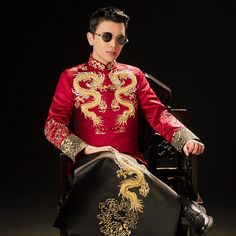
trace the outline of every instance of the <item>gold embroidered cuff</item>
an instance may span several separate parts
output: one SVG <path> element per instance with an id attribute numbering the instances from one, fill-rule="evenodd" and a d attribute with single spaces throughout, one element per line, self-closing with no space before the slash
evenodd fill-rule
<path id="1" fill-rule="evenodd" d="M 188 140 L 193 139 L 198 140 L 200 139 L 187 128 L 185 127 L 183 128 L 182 128 L 173 134 L 172 140 L 171 144 L 175 147 L 177 151 L 181 152 L 184 145 Z"/>
<path id="2" fill-rule="evenodd" d="M 74 161 L 77 154 L 85 148 L 88 144 L 86 143 L 78 137 L 76 135 L 72 134 L 71 134 L 62 142 L 61 147 L 61 151 L 69 157 Z"/>

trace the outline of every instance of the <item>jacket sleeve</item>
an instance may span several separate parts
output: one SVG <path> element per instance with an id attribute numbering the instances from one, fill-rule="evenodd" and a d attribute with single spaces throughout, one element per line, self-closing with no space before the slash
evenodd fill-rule
<path id="1" fill-rule="evenodd" d="M 72 159 L 74 160 L 77 154 L 84 149 L 88 145 L 84 141 L 77 136 L 69 129 L 69 125 L 71 117 L 73 112 L 74 104 L 72 86 L 72 71 L 67 70 L 62 73 L 60 77 L 54 93 L 45 124 L 44 128 L 44 132 L 47 140 L 55 146 Z"/>
<path id="2" fill-rule="evenodd" d="M 199 140 L 199 138 L 193 133 L 183 124 L 174 116 L 170 113 L 166 107 L 161 102 L 150 86 L 147 80 L 142 72 L 140 72 L 139 80 L 138 93 L 138 97 L 140 108 L 148 122 L 155 131 L 162 136 L 168 141 L 175 147 L 177 151 L 181 152 L 184 145 L 188 140 L 193 139 Z"/>

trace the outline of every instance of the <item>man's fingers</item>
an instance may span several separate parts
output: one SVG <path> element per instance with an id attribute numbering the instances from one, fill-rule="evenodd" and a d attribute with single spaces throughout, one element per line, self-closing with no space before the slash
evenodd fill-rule
<path id="1" fill-rule="evenodd" d="M 199 155 L 203 153 L 205 148 L 204 144 L 201 143 L 195 140 L 191 140 L 187 141 L 183 148 L 183 150 L 186 156 L 189 156 L 191 154 L 195 155 Z"/>

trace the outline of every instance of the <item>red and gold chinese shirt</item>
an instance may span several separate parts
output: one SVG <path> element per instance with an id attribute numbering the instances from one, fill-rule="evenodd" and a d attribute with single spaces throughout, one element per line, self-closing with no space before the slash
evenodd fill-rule
<path id="1" fill-rule="evenodd" d="M 159 100 L 147 81 L 144 74 L 139 68 L 132 66 L 115 62 L 111 63 L 106 66 L 93 58 L 91 54 L 87 62 L 63 71 L 59 79 L 51 104 L 45 126 L 45 135 L 48 140 L 63 152 L 74 160 L 78 153 L 88 145 L 99 146 L 109 145 L 117 149 L 119 152 L 128 154 L 137 158 L 145 162 L 139 149 L 138 144 L 138 110 L 141 109 L 147 120 L 154 130 L 162 136 L 168 141 L 180 152 L 186 141 L 197 137 L 169 112 L 165 106 Z"/>

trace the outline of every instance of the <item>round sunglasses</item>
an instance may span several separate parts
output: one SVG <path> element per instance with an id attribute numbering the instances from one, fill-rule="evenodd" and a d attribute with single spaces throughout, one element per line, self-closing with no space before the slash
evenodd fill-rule
<path id="1" fill-rule="evenodd" d="M 105 42 L 110 42 L 112 40 L 113 36 L 113 34 L 109 32 L 105 32 L 101 34 L 97 33 L 94 33 L 94 34 L 103 38 L 101 39 Z M 116 43 L 121 44 L 119 45 L 123 45 L 127 43 L 128 41 L 127 37 L 126 36 L 121 34 L 122 35 L 118 35 L 115 39 Z"/>

